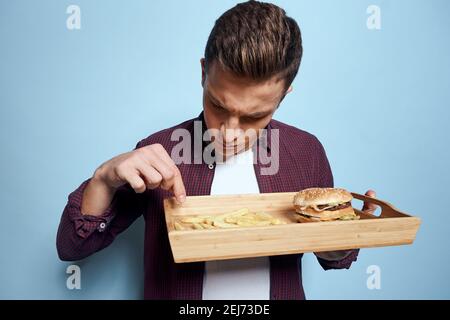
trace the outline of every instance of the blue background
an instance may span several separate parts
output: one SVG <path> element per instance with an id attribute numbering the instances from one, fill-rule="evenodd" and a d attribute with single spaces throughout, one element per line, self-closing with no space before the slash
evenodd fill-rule
<path id="1" fill-rule="evenodd" d="M 82 290 L 67 290 L 65 268 L 72 263 L 58 261 L 55 245 L 56 231 L 68 194 L 93 173 L 96 167 L 113 156 L 132 149 L 139 140 L 156 131 L 196 116 L 201 111 L 200 60 L 210 31 L 216 18 L 236 3 L 232 1 L 6 1 L 0 0 L 0 139 L 1 143 L 0 228 L 0 298 L 7 299 L 117 299 L 140 299 L 143 294 L 143 220 L 139 220 L 107 249 L 79 263 L 82 271 Z M 304 58 L 292 92 L 285 99 L 274 118 L 307 130 L 318 136 L 325 147 L 334 172 L 336 184 L 356 192 L 363 192 L 369 188 L 377 190 L 379 198 L 390 201 L 403 211 L 420 216 L 423 222 L 414 245 L 362 250 L 357 263 L 349 270 L 324 272 L 311 253 L 303 260 L 303 278 L 308 299 L 373 299 L 450 298 L 450 275 L 448 191 L 450 154 L 449 150 L 450 52 L 449 36 L 450 28 L 450 1 L 419 1 L 330 1 L 317 1 L 277 1 L 301 26 L 304 42 Z M 368 30 L 366 8 L 372 3 L 381 7 L 381 30 Z M 81 7 L 81 30 L 68 30 L 66 9 L 71 3 Z M 368 290 L 366 268 L 377 264 L 381 269 L 381 290 Z"/>

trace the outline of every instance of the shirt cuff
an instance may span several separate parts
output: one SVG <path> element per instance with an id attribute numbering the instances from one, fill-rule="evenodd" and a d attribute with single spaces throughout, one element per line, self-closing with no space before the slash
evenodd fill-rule
<path id="1" fill-rule="evenodd" d="M 68 210 L 70 219 L 74 224 L 75 230 L 78 236 L 85 239 L 89 237 L 92 233 L 96 231 L 100 232 L 104 232 L 107 228 L 115 216 L 115 213 L 113 209 L 113 200 L 109 207 L 99 216 L 85 215 L 81 214 L 81 206 L 84 189 L 85 189 L 90 180 L 90 179 L 84 182 L 73 192 L 69 196 Z"/>
<path id="2" fill-rule="evenodd" d="M 359 253 L 359 249 L 353 249 L 351 253 L 344 258 L 340 260 L 334 261 L 326 260 L 317 256 L 318 261 L 324 270 L 335 269 L 349 269 L 352 263 L 357 260 L 357 257 Z"/>

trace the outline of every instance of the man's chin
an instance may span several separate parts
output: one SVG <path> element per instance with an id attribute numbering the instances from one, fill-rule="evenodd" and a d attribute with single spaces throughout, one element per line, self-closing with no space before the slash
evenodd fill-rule
<path id="1" fill-rule="evenodd" d="M 238 146 L 234 148 L 215 148 L 215 151 L 216 159 L 221 159 L 226 160 L 238 154 L 243 152 L 247 149 L 245 145 L 241 145 L 243 146 Z"/>

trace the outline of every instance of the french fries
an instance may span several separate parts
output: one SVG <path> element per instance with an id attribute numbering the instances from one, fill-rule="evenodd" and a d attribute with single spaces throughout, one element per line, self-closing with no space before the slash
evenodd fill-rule
<path id="1" fill-rule="evenodd" d="M 174 225 L 175 229 L 178 230 L 186 230 L 185 226 L 184 228 L 183 225 L 176 221 L 175 220 Z"/>
<path id="2" fill-rule="evenodd" d="M 265 213 L 255 212 L 250 212 L 249 208 L 244 208 L 232 212 L 215 216 L 194 216 L 182 218 L 174 221 L 174 226 L 175 230 L 194 230 L 217 229 L 229 228 L 263 226 L 285 224 L 285 223 Z"/>

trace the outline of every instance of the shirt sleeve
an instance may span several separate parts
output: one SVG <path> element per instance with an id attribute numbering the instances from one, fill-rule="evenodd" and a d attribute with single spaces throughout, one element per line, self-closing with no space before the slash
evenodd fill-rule
<path id="1" fill-rule="evenodd" d="M 81 206 L 84 190 L 91 179 L 87 179 L 76 190 L 69 194 L 67 203 L 63 211 L 58 230 L 56 242 L 58 255 L 61 260 L 70 261 L 80 260 L 106 247 L 113 242 L 116 236 L 129 227 L 144 211 L 146 204 L 146 192 L 138 194 L 127 184 L 121 187 L 117 190 L 109 207 L 99 216 L 83 215 L 81 212 Z"/>
<path id="2" fill-rule="evenodd" d="M 359 249 L 355 249 L 353 250 L 349 250 L 349 254 L 341 260 L 333 261 L 323 259 L 317 256 L 316 257 L 319 263 L 322 267 L 324 270 L 335 269 L 349 269 L 352 263 L 357 260 L 358 252 L 359 254 Z"/>
<path id="3" fill-rule="evenodd" d="M 316 174 L 318 178 L 318 187 L 324 188 L 329 187 L 334 187 L 334 181 L 332 171 L 325 151 L 321 143 L 317 139 L 317 156 L 315 164 Z"/>
<path id="4" fill-rule="evenodd" d="M 334 181 L 332 171 L 325 151 L 321 143 L 318 140 L 317 160 L 315 164 L 315 167 L 317 171 L 318 183 L 318 187 L 334 187 Z M 326 260 L 317 256 L 318 261 L 324 270 L 335 269 L 348 269 L 354 261 L 356 261 L 359 253 L 359 249 L 352 249 L 354 250 L 349 250 L 349 254 L 342 259 L 336 261 Z"/>

